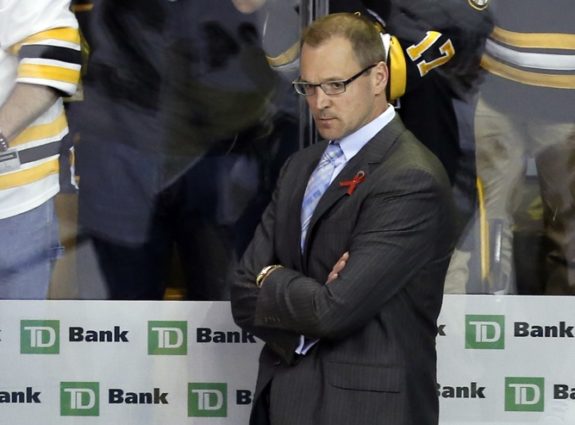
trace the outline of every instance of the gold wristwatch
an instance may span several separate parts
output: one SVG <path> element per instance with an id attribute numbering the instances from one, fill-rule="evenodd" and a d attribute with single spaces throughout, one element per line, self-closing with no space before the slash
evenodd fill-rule
<path id="1" fill-rule="evenodd" d="M 257 276 L 256 279 L 256 283 L 257 287 L 261 287 L 263 283 L 263 282 L 268 276 L 273 271 L 284 267 L 281 265 L 276 264 L 274 265 L 269 265 L 264 267 Z"/>

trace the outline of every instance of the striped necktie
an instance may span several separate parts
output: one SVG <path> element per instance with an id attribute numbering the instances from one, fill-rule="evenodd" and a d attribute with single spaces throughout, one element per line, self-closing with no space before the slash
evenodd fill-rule
<path id="1" fill-rule="evenodd" d="M 305 193 L 302 205 L 301 214 L 301 221 L 302 225 L 301 232 L 301 249 L 303 250 L 306 234 L 314 211 L 322 196 L 330 184 L 334 171 L 341 163 L 346 161 L 339 143 L 334 142 L 329 144 L 323 154 L 316 168 L 310 177 Z"/>

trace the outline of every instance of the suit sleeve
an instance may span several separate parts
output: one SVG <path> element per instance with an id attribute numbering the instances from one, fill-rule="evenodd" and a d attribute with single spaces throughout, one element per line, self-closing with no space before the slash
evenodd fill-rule
<path id="1" fill-rule="evenodd" d="M 289 330 L 281 330 L 273 327 L 257 325 L 256 320 L 256 311 L 260 290 L 256 285 L 256 278 L 262 268 L 268 265 L 277 263 L 278 259 L 274 252 L 275 236 L 275 225 L 277 202 L 282 185 L 283 178 L 291 160 L 290 157 L 284 165 L 281 172 L 271 201 L 264 213 L 252 240 L 243 256 L 237 269 L 231 291 L 231 302 L 232 312 L 235 322 L 241 327 L 253 333 L 269 345 L 272 349 L 289 363 L 299 341 L 299 335 Z"/>
<path id="2" fill-rule="evenodd" d="M 439 184 L 433 174 L 413 167 L 388 176 L 377 185 L 385 189 L 375 190 L 364 201 L 351 237 L 349 262 L 336 280 L 327 285 L 309 278 L 294 270 L 280 269 L 270 275 L 253 301 L 255 305 L 254 325 L 285 330 L 315 338 L 330 339 L 340 339 L 365 325 L 383 310 L 387 302 L 401 291 L 442 291 L 435 285 L 427 289 L 411 285 L 415 276 L 422 273 L 423 266 L 429 268 L 434 263 L 446 265 L 451 250 L 445 247 L 452 244 L 435 244 L 440 237 L 450 237 L 442 233 L 449 232 L 451 216 L 451 201 L 448 184 Z"/>

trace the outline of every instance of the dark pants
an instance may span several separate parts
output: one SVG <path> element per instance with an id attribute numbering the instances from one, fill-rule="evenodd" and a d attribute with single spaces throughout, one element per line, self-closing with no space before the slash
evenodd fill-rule
<path id="1" fill-rule="evenodd" d="M 140 244 L 121 242 L 109 237 L 104 237 L 94 232 L 84 231 L 83 237 L 93 244 L 99 266 L 105 281 L 110 299 L 154 300 L 163 299 L 166 284 L 171 280 L 184 282 L 186 293 L 185 298 L 189 300 L 229 300 L 229 275 L 235 264 L 236 254 L 233 223 L 223 223 L 220 215 L 216 213 L 219 204 L 215 198 L 219 191 L 198 176 L 204 176 L 202 167 L 213 169 L 208 159 L 180 178 L 157 197 L 151 216 L 145 241 Z"/>

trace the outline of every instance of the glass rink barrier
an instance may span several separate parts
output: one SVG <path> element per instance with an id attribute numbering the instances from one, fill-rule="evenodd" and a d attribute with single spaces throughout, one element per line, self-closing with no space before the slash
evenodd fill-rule
<path id="1" fill-rule="evenodd" d="M 314 120 L 346 118 L 338 113 L 318 113 L 317 98 L 340 107 L 386 63 L 386 100 L 405 127 L 442 163 L 454 202 L 453 220 L 437 229 L 433 244 L 455 234 L 443 285 L 437 340 L 440 423 L 457 425 L 506 424 L 575 425 L 575 322 L 573 318 L 575 286 L 575 3 L 571 0 L 127 0 L 0 0 L 0 357 L 0 425 L 60 424 L 247 424 L 252 406 L 262 341 L 235 324 L 229 307 L 238 269 L 267 207 L 277 194 L 276 184 L 297 152 L 326 142 Z M 358 67 L 364 52 L 355 52 L 352 71 L 303 72 L 300 38 L 312 21 L 332 13 L 360 13 L 379 33 L 385 58 Z M 371 183 L 365 169 L 348 180 L 332 180 L 332 187 L 351 197 Z M 314 167 L 301 167 L 300 186 L 287 215 L 300 221 L 306 185 Z M 354 220 L 338 220 L 333 239 L 351 227 Z M 419 243 L 417 253 L 389 263 L 400 264 L 427 254 Z M 297 248 L 289 256 L 305 270 L 303 249 Z M 370 223 L 385 219 L 387 209 L 370 216 Z M 289 233 L 299 246 L 301 225 Z M 405 266 L 396 276 L 408 276 L 415 269 Z M 420 294 L 402 287 L 392 294 Z M 335 250 L 330 233 L 325 250 Z M 423 207 L 416 217 L 431 216 Z M 363 108 L 346 111 L 356 117 Z M 273 249 L 288 246 L 279 240 Z"/>
<path id="2" fill-rule="evenodd" d="M 568 1 L 544 10 L 549 19 L 541 23 L 538 3 L 526 7 L 495 0 L 446 1 L 439 11 L 432 1 L 306 0 L 138 1 L 80 0 L 72 2 L 72 14 L 63 1 L 62 11 L 67 27 L 55 32 L 48 21 L 42 37 L 7 40 L 2 64 L 7 70 L 0 106 L 7 116 L 15 117 L 10 89 L 41 86 L 61 96 L 35 120 L 27 115 L 15 124 L 0 113 L 0 128 L 9 150 L 1 155 L 0 179 L 0 299 L 229 300 L 229 280 L 271 198 L 281 167 L 293 153 L 320 140 L 304 97 L 297 94 L 290 83 L 299 78 L 299 35 L 312 20 L 329 13 L 358 11 L 381 30 L 389 70 L 388 99 L 407 128 L 440 159 L 450 179 L 457 210 L 452 226 L 458 237 L 445 282 L 445 293 L 531 295 L 570 295 L 575 287 L 575 246 L 573 160 L 573 51 L 570 22 L 561 11 L 573 7 Z M 538 38 L 538 48 L 527 48 L 536 37 L 531 20 L 542 26 L 540 33 L 558 36 Z M 47 43 L 56 45 L 46 58 L 33 58 Z M 30 8 L 39 16 L 45 16 L 39 2 Z M 13 15 L 33 18 L 14 7 Z"/>
<path id="3" fill-rule="evenodd" d="M 234 326 L 228 302 L 1 301 L 0 306 L 0 351 L 1 355 L 0 414 L 3 424 L 24 425 L 40 422 L 47 425 L 100 423 L 134 425 L 226 424 L 237 425 L 248 423 L 261 344 L 254 336 Z M 438 323 L 438 393 L 440 401 L 440 424 L 475 425 L 513 424 L 568 425 L 575 423 L 575 369 L 571 361 L 575 355 L 575 322 L 573 318 L 574 300 L 569 297 L 526 297 L 446 295 Z"/>

